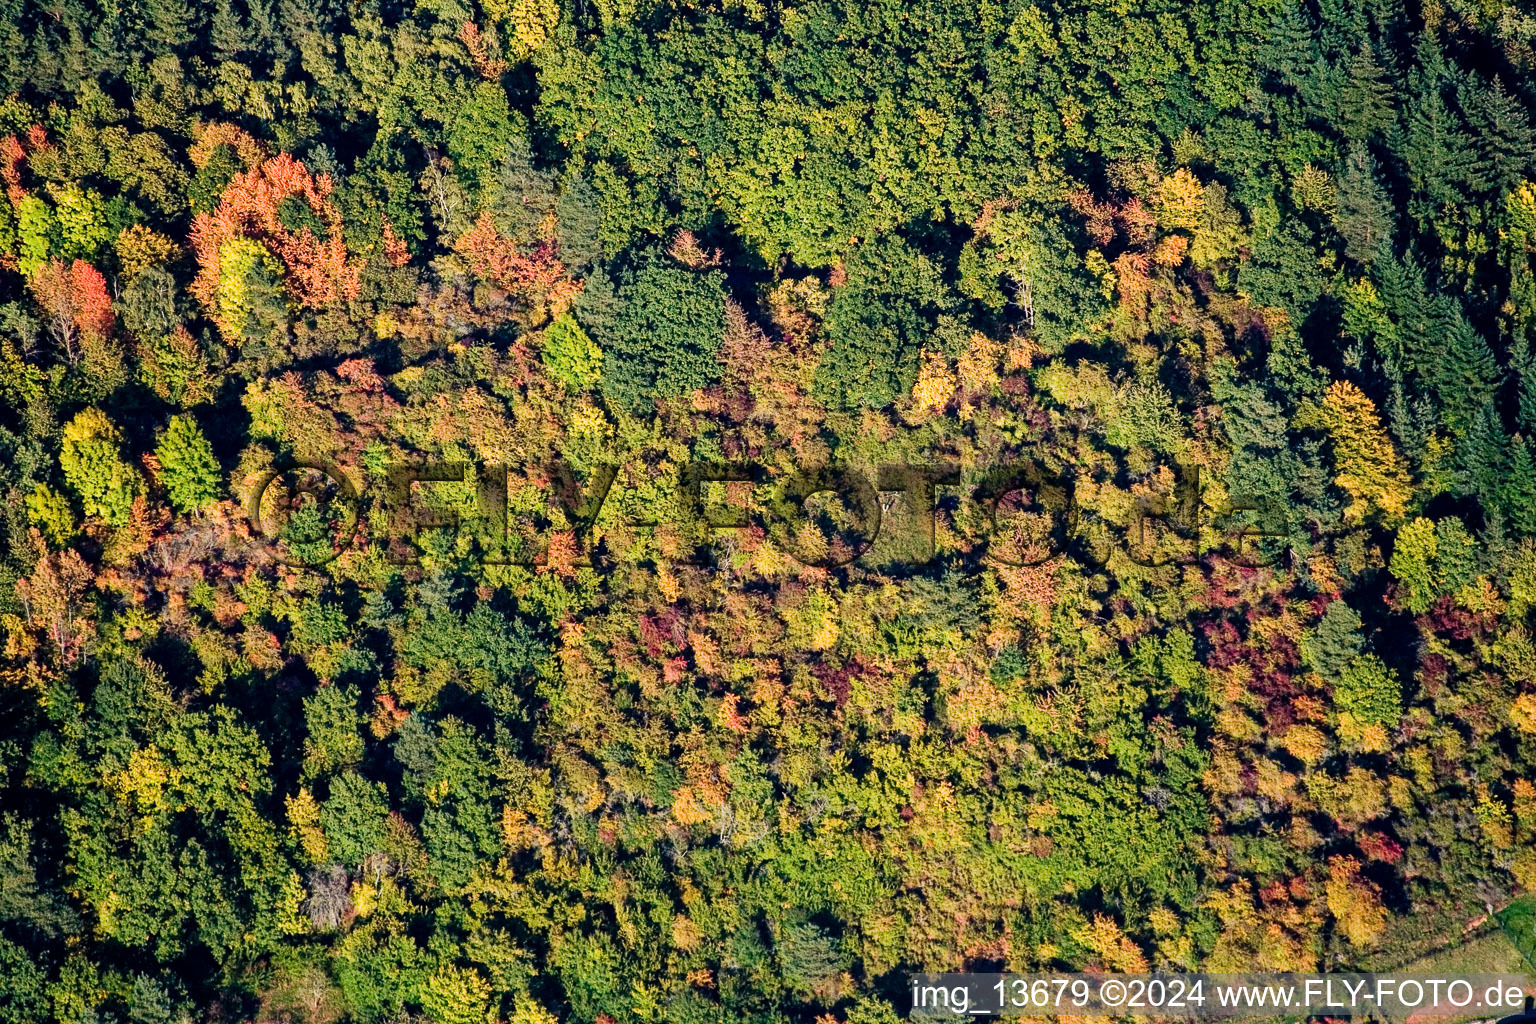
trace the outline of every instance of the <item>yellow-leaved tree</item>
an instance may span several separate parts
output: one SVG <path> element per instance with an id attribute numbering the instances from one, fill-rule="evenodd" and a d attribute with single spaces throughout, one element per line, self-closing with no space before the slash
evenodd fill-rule
<path id="1" fill-rule="evenodd" d="M 1360 863 L 1352 857 L 1334 857 L 1329 860 L 1329 876 L 1325 884 L 1326 903 L 1337 928 L 1352 945 L 1366 947 L 1373 945 L 1385 930 L 1386 914 L 1376 887 L 1360 877 Z"/>
<path id="2" fill-rule="evenodd" d="M 1408 501 L 1412 492 L 1411 481 L 1399 455 L 1381 424 L 1377 409 L 1369 397 L 1347 380 L 1332 384 L 1324 396 L 1320 411 L 1321 421 L 1332 442 L 1337 473 L 1335 482 L 1354 499 L 1344 513 L 1347 520 L 1358 522 L 1374 514 L 1389 522 L 1398 521 L 1406 515 Z"/>
<path id="3" fill-rule="evenodd" d="M 437 970 L 428 980 L 420 996 L 427 1018 L 435 1024 L 491 1024 L 497 1017 L 490 1007 L 491 987 L 477 971 L 446 965 Z"/>
<path id="4" fill-rule="evenodd" d="M 1148 970 L 1148 963 L 1142 950 L 1124 934 L 1117 922 L 1105 915 L 1096 914 L 1090 924 L 1075 930 L 1074 937 L 1096 953 L 1105 967 L 1115 971 L 1138 973 Z"/>
<path id="5" fill-rule="evenodd" d="M 538 50 L 553 31 L 559 19 L 559 10 L 553 0 L 502 0 L 507 10 L 505 18 L 508 24 L 508 49 L 517 60 L 527 60 Z"/>

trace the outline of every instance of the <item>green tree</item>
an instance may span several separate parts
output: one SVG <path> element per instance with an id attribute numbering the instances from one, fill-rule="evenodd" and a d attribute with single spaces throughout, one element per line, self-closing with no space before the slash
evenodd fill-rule
<path id="1" fill-rule="evenodd" d="M 585 391 L 596 385 L 602 378 L 602 352 L 570 315 L 566 314 L 558 318 L 542 334 L 541 360 L 549 373 L 573 391 Z"/>
<path id="2" fill-rule="evenodd" d="M 186 513 L 200 510 L 218 499 L 221 480 L 220 468 L 211 446 L 204 436 L 195 419 L 190 414 L 174 415 L 161 436 L 155 452 L 160 465 L 160 477 L 165 486 L 172 505 L 179 512 Z"/>
<path id="3" fill-rule="evenodd" d="M 48 991 L 46 968 L 26 948 L 0 935 L 0 972 L 6 980 L 0 991 L 0 1024 L 30 1024 L 47 1019 Z"/>
<path id="4" fill-rule="evenodd" d="M 1249 295 L 1257 305 L 1284 308 L 1294 323 L 1304 323 L 1318 300 L 1327 290 L 1327 282 L 1318 264 L 1317 255 L 1319 248 L 1315 232 L 1299 218 L 1287 218 L 1266 230 L 1257 230 L 1250 258 L 1239 266 L 1238 289 Z"/>
<path id="5" fill-rule="evenodd" d="M 1341 673 L 1334 687 L 1334 702 L 1340 711 L 1351 715 L 1358 721 L 1367 725 L 1395 726 L 1402 713 L 1401 684 L 1393 671 L 1374 655 L 1366 654 L 1357 658 Z"/>
<path id="6" fill-rule="evenodd" d="M 491 988 L 478 972 L 449 965 L 439 969 L 429 978 L 422 995 L 422 1005 L 429 1020 L 435 1024 L 489 1024 L 497 1017 L 489 1005 Z"/>
<path id="7" fill-rule="evenodd" d="M 1536 158 L 1536 133 L 1524 104 L 1495 76 L 1491 82 L 1479 76 L 1468 76 L 1458 90 L 1458 99 L 1462 102 L 1474 131 L 1482 159 L 1480 170 L 1482 175 L 1500 192 L 1509 189 L 1529 173 Z"/>
<path id="8" fill-rule="evenodd" d="M 1421 358 L 1440 404 L 1445 425 L 1458 436 L 1471 430 L 1497 391 L 1500 376 L 1497 364 L 1486 338 L 1472 326 L 1457 302 L 1442 296 L 1435 303 L 1434 334 L 1421 342 Z"/>
<path id="9" fill-rule="evenodd" d="M 1353 142 L 1362 141 L 1385 130 L 1394 121 L 1393 88 L 1375 55 L 1373 46 L 1368 44 L 1358 49 L 1350 61 L 1335 93 L 1336 105 L 1331 112 L 1345 138 Z"/>
<path id="10" fill-rule="evenodd" d="M 257 241 L 242 237 L 226 243 L 220 250 L 220 273 L 217 290 L 218 320 L 230 341 L 243 344 L 245 354 L 259 359 L 273 355 L 273 343 L 287 336 L 291 312 L 291 308 L 283 282 L 282 267 L 271 253 Z"/>
<path id="11" fill-rule="evenodd" d="M 364 746 L 357 707 L 358 693 L 354 687 L 342 685 L 321 686 L 315 694 L 304 701 L 306 731 L 304 764 L 306 776 L 311 777 L 358 764 L 364 756 Z M 311 640 L 326 642 L 345 634 L 345 619 L 334 606 L 324 606 L 330 614 L 325 616 L 332 625 L 310 626 Z M 311 611 L 302 621 L 310 622 L 319 616 Z"/>
<path id="12" fill-rule="evenodd" d="M 26 506 L 29 521 L 56 547 L 62 547 L 74 536 L 77 526 L 74 513 L 65 496 L 45 483 L 39 483 L 26 498 Z"/>
<path id="13" fill-rule="evenodd" d="M 1392 236 L 1392 205 L 1380 182 L 1375 162 L 1364 145 L 1357 145 L 1350 150 L 1344 161 L 1344 168 L 1339 177 L 1338 199 L 1334 222 L 1345 242 L 1345 252 L 1351 259 L 1364 263 L 1371 262 Z"/>
<path id="14" fill-rule="evenodd" d="M 816 987 L 849 965 L 837 939 L 812 923 L 785 923 L 780 927 L 774 945 L 774 950 L 785 984 L 801 998 L 809 997 Z"/>
<path id="15" fill-rule="evenodd" d="M 142 340 L 152 340 L 168 335 L 186 320 L 185 304 L 175 277 L 163 267 L 151 265 L 139 272 L 126 287 L 116 307 L 129 331 Z"/>
<path id="16" fill-rule="evenodd" d="M 1329 679 L 1339 679 L 1364 649 L 1364 638 L 1360 632 L 1361 618 L 1345 601 L 1337 600 L 1329 604 L 1323 616 L 1304 642 L 1304 648 L 1308 661 L 1315 671 Z"/>
<path id="17" fill-rule="evenodd" d="M 60 241 L 58 253 L 65 260 L 83 259 L 88 262 L 97 262 L 101 254 L 117 236 L 124 224 L 115 222 L 114 212 L 121 214 L 121 210 L 112 211 L 99 194 L 74 183 L 69 183 L 51 190 L 55 205 L 55 214 L 59 228 Z"/>
<path id="18" fill-rule="evenodd" d="M 1434 563 L 1437 552 L 1437 541 L 1434 521 L 1420 517 L 1402 525 L 1397 532 L 1389 565 L 1390 572 L 1404 588 L 1406 593 L 1405 605 L 1414 613 L 1426 612 L 1439 592 L 1434 575 Z"/>
<path id="19" fill-rule="evenodd" d="M 26 195 L 17 206 L 18 268 L 24 276 L 29 277 L 54 254 L 61 250 L 62 240 L 58 220 L 50 206 L 36 195 Z"/>
<path id="20" fill-rule="evenodd" d="M 1058 216 L 1037 208 L 999 211 L 978 243 L 963 250 L 960 290 L 999 310 L 1006 300 L 1049 351 L 1058 351 L 1070 342 L 1087 336 L 1094 323 L 1110 311 L 1101 276 L 1088 268 L 1083 240 Z M 1211 255 L 1206 249 L 1222 247 L 1219 238 L 1227 229 L 1224 197 L 1219 188 L 1210 194 L 1214 208 L 1201 210 L 1201 228 L 1208 222 L 1212 231 L 1198 233 L 1202 257 Z M 1007 289 L 999 292 L 991 280 L 1001 276 Z M 937 286 L 924 282 L 922 288 L 937 296 Z M 934 303 L 942 308 L 943 298 Z"/>
<path id="21" fill-rule="evenodd" d="M 355 867 L 368 856 L 382 849 L 385 839 L 384 825 L 389 809 L 387 792 L 381 784 L 367 779 L 352 770 L 336 775 L 330 782 L 330 791 L 321 808 L 321 824 L 332 856 L 340 863 Z"/>
<path id="22" fill-rule="evenodd" d="M 716 356 L 725 329 L 724 278 L 718 271 L 694 271 L 671 264 L 657 250 L 644 251 L 620 274 L 617 291 L 619 307 L 612 324 L 592 326 L 602 349 L 602 390 L 607 401 L 631 414 L 642 414 L 652 408 L 655 400 L 679 398 L 718 379 L 721 370 Z"/>
<path id="23" fill-rule="evenodd" d="M 122 435 L 108 417 L 98 409 L 88 408 L 77 415 L 64 429 L 59 460 L 66 481 L 79 497 L 86 514 L 98 516 L 115 525 L 126 524 L 135 497 L 143 491 L 143 479 L 124 460 L 121 453 Z"/>
<path id="24" fill-rule="evenodd" d="M 1472 139 L 1453 115 L 1438 88 L 1426 88 L 1411 100 L 1402 152 L 1408 171 L 1410 184 L 1425 206 L 1424 215 L 1426 219 L 1443 206 L 1463 202 L 1469 193 L 1482 189 L 1487 184 L 1478 176 L 1478 155 Z"/>
<path id="25" fill-rule="evenodd" d="M 223 192 L 235 175 L 242 172 L 244 168 L 234 148 L 228 145 L 222 144 L 215 147 L 206 162 L 193 176 L 188 186 L 187 197 L 194 214 L 213 212 L 219 204 Z"/>
<path id="26" fill-rule="evenodd" d="M 898 235 L 876 238 L 855 248 L 846 262 L 846 281 L 834 291 L 823 328 L 830 344 L 817 369 L 815 381 L 817 392 L 833 405 L 850 408 L 886 406 L 909 391 L 916 377 L 920 355 L 925 347 L 935 347 L 932 336 L 940 313 L 954 310 L 955 297 L 944 282 L 940 268 Z"/>
<path id="27" fill-rule="evenodd" d="M 1518 536 L 1536 536 L 1536 463 L 1532 457 L 1529 445 L 1519 434 L 1511 439 L 1511 455 L 1508 473 L 1503 484 L 1500 503 L 1510 517 L 1511 524 Z"/>
<path id="28" fill-rule="evenodd" d="M 457 173 L 467 189 L 477 194 L 492 187 L 504 156 L 517 133 L 505 90 L 496 82 L 479 82 L 474 85 L 468 99 L 457 107 L 457 112 L 447 136 L 447 148 Z"/>
<path id="29" fill-rule="evenodd" d="M 170 991 L 156 979 L 143 974 L 134 975 L 133 982 L 126 1001 L 130 1024 L 177 1024 L 178 1018 L 183 1018 L 186 1008 L 178 1006 L 178 1001 Z"/>

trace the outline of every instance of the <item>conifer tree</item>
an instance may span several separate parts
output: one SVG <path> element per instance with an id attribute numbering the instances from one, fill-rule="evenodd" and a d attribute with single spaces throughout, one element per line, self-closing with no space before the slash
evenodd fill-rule
<path id="1" fill-rule="evenodd" d="M 1380 354 L 1386 362 L 1399 362 L 1405 372 L 1418 372 L 1424 361 L 1423 354 L 1431 344 L 1428 316 L 1429 295 L 1423 266 L 1411 252 L 1402 256 L 1378 261 L 1371 268 L 1372 277 L 1378 287 L 1386 313 L 1399 328 Z"/>
<path id="2" fill-rule="evenodd" d="M 1370 23 L 1365 5 L 1347 0 L 1319 0 L 1317 7 L 1318 13 L 1320 50 L 1330 58 L 1356 54 L 1370 46 Z"/>
<path id="3" fill-rule="evenodd" d="M 1348 141 L 1361 142 L 1382 132 L 1390 126 L 1394 118 L 1393 89 L 1374 54 L 1374 48 L 1368 44 L 1358 50 L 1348 64 L 1342 79 L 1333 94 L 1334 103 L 1330 104 L 1335 115 L 1339 129 Z"/>
<path id="4" fill-rule="evenodd" d="M 1282 83 L 1298 88 L 1317 65 L 1318 59 L 1315 37 L 1307 8 L 1300 4 L 1285 4 L 1278 8 L 1266 39 L 1262 58 L 1266 66 L 1274 70 Z"/>
<path id="5" fill-rule="evenodd" d="M 1511 440 L 1508 470 L 1500 498 L 1500 502 L 1515 533 L 1520 536 L 1536 536 L 1536 461 L 1532 457 L 1529 445 L 1518 433 Z"/>
<path id="6" fill-rule="evenodd" d="M 1481 176 L 1479 155 L 1471 137 L 1464 131 L 1438 89 L 1427 89 L 1416 96 L 1409 107 L 1405 131 L 1400 139 L 1399 152 L 1408 172 L 1408 181 L 1415 195 L 1416 215 L 1422 225 L 1441 207 L 1462 202 L 1469 193 L 1486 187 L 1487 183 Z"/>
<path id="7" fill-rule="evenodd" d="M 1507 190 L 1522 178 L 1529 175 L 1536 156 L 1536 133 L 1520 99 L 1510 94 L 1496 77 L 1491 83 L 1476 77 L 1465 80 L 1458 96 L 1476 136 L 1481 154 L 1483 176 L 1500 192 Z"/>
<path id="8" fill-rule="evenodd" d="M 1499 373 L 1493 354 L 1486 341 L 1467 319 L 1459 303 L 1443 296 L 1436 299 L 1434 321 L 1438 346 L 1426 339 L 1424 356 L 1429 365 L 1429 376 L 1441 408 L 1443 421 L 1454 435 L 1463 435 L 1472 428 L 1478 416 L 1493 397 L 1497 388 Z"/>
<path id="9" fill-rule="evenodd" d="M 1345 242 L 1345 254 L 1358 262 L 1367 263 L 1373 261 L 1392 234 L 1392 207 L 1378 176 L 1375 161 L 1363 145 L 1354 145 L 1350 150 L 1339 178 L 1337 209 L 1334 222 Z"/>
<path id="10" fill-rule="evenodd" d="M 1495 402 L 1490 399 L 1475 417 L 1470 428 L 1458 443 L 1457 454 L 1463 490 L 1478 497 L 1488 506 L 1499 504 L 1506 483 L 1511 453 L 1509 439 L 1503 428 Z"/>
<path id="11" fill-rule="evenodd" d="M 1536 349 L 1529 340 L 1512 346 L 1511 357 L 1511 370 L 1516 376 L 1518 391 L 1516 412 L 1518 429 L 1522 432 L 1529 433 L 1536 429 Z"/>

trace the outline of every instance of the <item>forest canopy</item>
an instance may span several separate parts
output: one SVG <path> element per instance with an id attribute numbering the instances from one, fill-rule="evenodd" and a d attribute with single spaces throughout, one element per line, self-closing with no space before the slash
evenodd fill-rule
<path id="1" fill-rule="evenodd" d="M 0 20 L 0 1024 L 707 1024 L 894 1024 L 914 971 L 1390 971 L 1459 939 L 1474 920 L 1536 888 L 1536 19 L 1504 0 L 1107 3 L 781 0 L 138 0 L 13 0 Z"/>

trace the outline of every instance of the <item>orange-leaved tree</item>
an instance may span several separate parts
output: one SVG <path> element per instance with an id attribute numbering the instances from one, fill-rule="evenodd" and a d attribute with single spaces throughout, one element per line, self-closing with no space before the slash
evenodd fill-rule
<path id="1" fill-rule="evenodd" d="M 466 263 L 473 274 L 523 299 L 537 310 L 544 306 L 548 316 L 554 317 L 565 311 L 581 289 L 581 283 L 566 276 L 565 266 L 555 257 L 555 247 L 552 241 L 540 241 L 525 255 L 517 241 L 500 235 L 489 213 L 482 213 L 477 222 L 454 242 L 454 250 Z"/>
<path id="2" fill-rule="evenodd" d="M 67 264 L 59 260 L 50 260 L 37 268 L 28 283 L 31 292 L 46 314 L 49 330 L 60 350 L 71 365 L 78 361 L 80 355 L 79 336 L 82 331 L 104 337 L 110 332 L 115 319 L 104 276 L 92 266 L 80 259 Z"/>
<path id="3" fill-rule="evenodd" d="M 357 297 L 362 260 L 349 257 L 343 237 L 342 217 L 339 208 L 329 198 L 333 186 L 329 175 L 312 176 L 297 159 L 282 153 L 245 172 L 236 174 L 224 191 L 219 206 L 210 214 L 199 214 L 192 223 L 191 241 L 199 266 L 191 290 L 227 336 L 238 337 L 243 325 L 229 322 L 218 301 L 223 254 L 232 251 L 226 246 L 240 239 L 255 240 L 274 255 L 284 268 L 286 288 L 300 304 L 314 308 Z"/>

